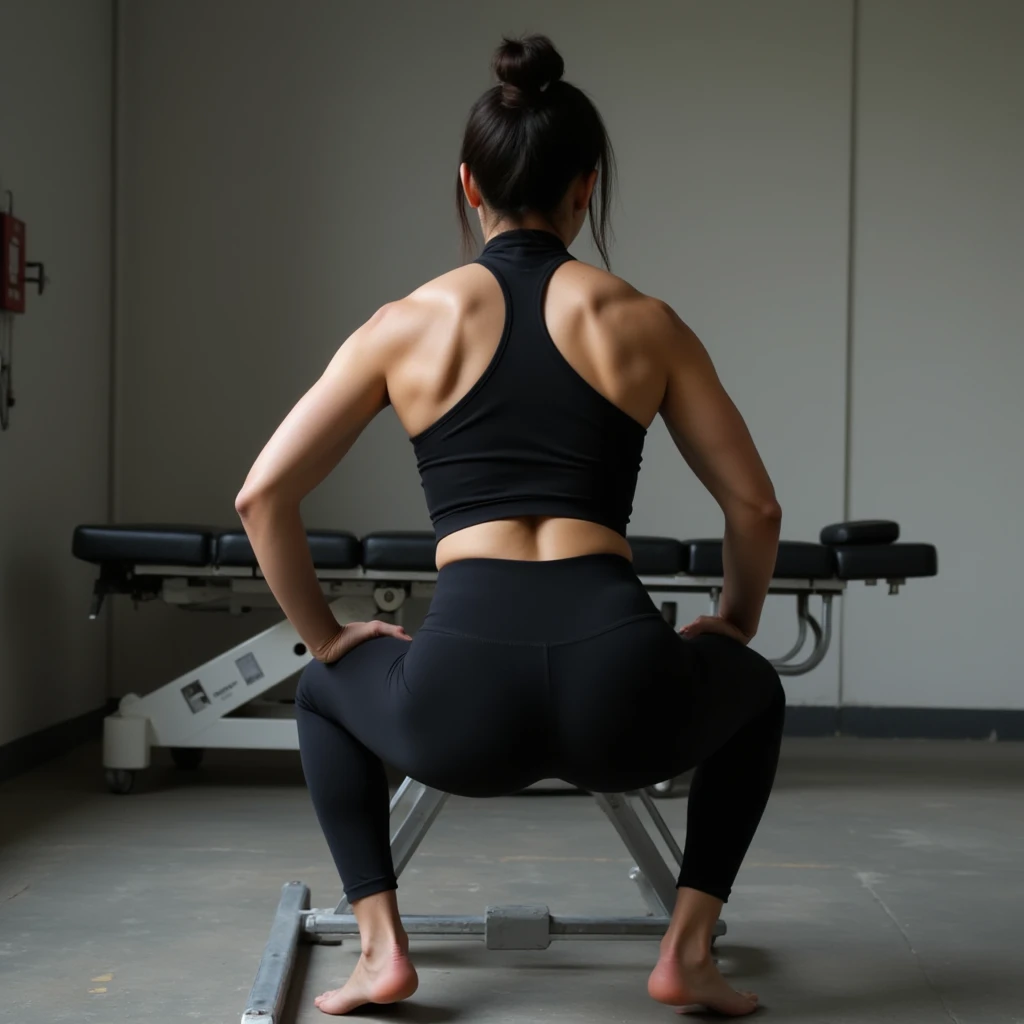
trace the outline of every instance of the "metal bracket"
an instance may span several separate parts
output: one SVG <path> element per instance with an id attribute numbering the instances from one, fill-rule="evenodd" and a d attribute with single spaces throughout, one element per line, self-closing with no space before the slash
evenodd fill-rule
<path id="1" fill-rule="evenodd" d="M 822 624 L 809 612 L 809 594 L 797 594 L 798 637 L 794 646 L 783 656 L 770 662 L 781 676 L 793 676 L 805 674 L 821 664 L 828 652 L 832 636 L 832 593 L 822 593 Z M 793 663 L 793 659 L 804 649 L 808 629 L 814 635 L 814 644 L 810 653 L 803 661 Z"/>
<path id="2" fill-rule="evenodd" d="M 36 271 L 35 276 L 29 276 L 27 272 L 24 279 L 26 284 L 32 284 L 36 286 L 38 295 L 44 295 L 45 287 L 49 282 L 49 278 L 46 276 L 43 262 L 25 262 L 26 270 L 31 269 Z"/>

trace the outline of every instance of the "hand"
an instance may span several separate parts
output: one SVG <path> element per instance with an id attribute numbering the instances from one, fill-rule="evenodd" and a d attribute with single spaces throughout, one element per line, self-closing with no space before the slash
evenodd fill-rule
<path id="1" fill-rule="evenodd" d="M 752 637 L 746 634 L 731 622 L 719 616 L 699 616 L 696 620 L 681 629 L 680 633 L 685 637 L 691 639 L 702 634 L 711 633 L 727 636 L 745 645 L 749 644 Z"/>
<path id="2" fill-rule="evenodd" d="M 412 639 L 401 626 L 377 620 L 366 622 L 352 622 L 340 627 L 337 633 L 327 642 L 318 649 L 311 652 L 316 660 L 329 664 L 335 662 L 361 643 L 374 638 L 388 636 L 408 641 Z"/>

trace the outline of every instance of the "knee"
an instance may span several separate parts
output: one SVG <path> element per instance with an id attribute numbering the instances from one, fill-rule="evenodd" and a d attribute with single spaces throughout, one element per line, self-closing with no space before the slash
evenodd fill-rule
<path id="1" fill-rule="evenodd" d="M 778 672 L 769 662 L 765 678 L 765 686 L 768 693 L 768 702 L 766 714 L 770 715 L 774 721 L 777 721 L 779 730 L 783 727 L 786 709 L 786 693 Z"/>
<path id="2" fill-rule="evenodd" d="M 781 721 L 785 714 L 786 702 L 786 693 L 778 671 L 768 660 L 759 654 L 755 654 L 759 664 L 758 677 L 759 681 L 758 690 L 764 702 L 765 715 Z"/>

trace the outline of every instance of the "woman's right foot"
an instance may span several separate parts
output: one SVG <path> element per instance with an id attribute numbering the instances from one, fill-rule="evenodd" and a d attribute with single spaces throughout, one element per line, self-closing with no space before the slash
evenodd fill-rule
<path id="1" fill-rule="evenodd" d="M 721 975 L 709 952 L 690 958 L 678 953 L 663 951 L 660 958 L 649 979 L 648 992 L 655 1001 L 674 1006 L 701 1006 L 727 1016 L 743 1016 L 754 1012 L 758 1006 L 757 996 L 752 993 L 734 990 Z"/>

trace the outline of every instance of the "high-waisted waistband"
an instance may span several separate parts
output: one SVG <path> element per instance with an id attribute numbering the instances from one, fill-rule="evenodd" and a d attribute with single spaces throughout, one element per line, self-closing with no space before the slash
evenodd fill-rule
<path id="1" fill-rule="evenodd" d="M 549 561 L 523 561 L 482 558 L 466 559 L 450 563 L 439 571 L 435 594 L 422 628 L 510 643 L 563 643 L 583 639 L 635 618 L 659 614 L 626 558 L 611 554 L 596 554 Z"/>

